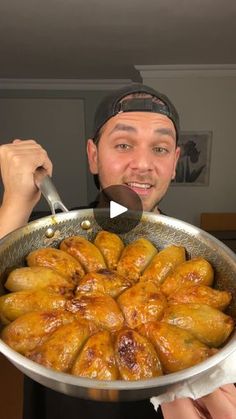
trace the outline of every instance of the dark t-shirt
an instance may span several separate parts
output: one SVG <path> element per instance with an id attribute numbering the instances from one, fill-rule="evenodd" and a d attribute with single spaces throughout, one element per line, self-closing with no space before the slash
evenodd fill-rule
<path id="1" fill-rule="evenodd" d="M 25 376 L 24 385 L 24 394 L 23 415 L 23 419 L 98 419 L 102 418 L 123 419 L 164 419 L 160 407 L 157 413 L 149 400 L 145 400 L 128 402 L 101 402 L 86 400 L 65 395 L 45 387 Z M 96 206 L 96 202 L 89 205 L 90 209 Z M 32 220 L 38 218 L 36 215 L 32 216 Z"/>

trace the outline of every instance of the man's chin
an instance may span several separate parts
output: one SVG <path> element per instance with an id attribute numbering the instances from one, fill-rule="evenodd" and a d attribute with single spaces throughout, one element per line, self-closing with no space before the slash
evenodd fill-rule
<path id="1" fill-rule="evenodd" d="M 143 211 L 150 212 L 158 212 L 156 213 L 160 212 L 158 210 L 158 204 L 155 202 L 148 202 L 140 197 L 142 201 L 142 205 Z"/>

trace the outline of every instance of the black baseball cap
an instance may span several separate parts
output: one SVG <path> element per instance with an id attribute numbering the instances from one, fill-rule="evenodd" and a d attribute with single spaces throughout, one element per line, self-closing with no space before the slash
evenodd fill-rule
<path id="1" fill-rule="evenodd" d="M 101 128 L 109 119 L 122 112 L 130 112 L 135 111 L 160 113 L 171 119 L 175 127 L 176 133 L 176 142 L 178 141 L 180 129 L 178 112 L 175 107 L 166 95 L 163 94 L 148 86 L 138 83 L 134 83 L 123 87 L 106 96 L 99 105 L 95 114 L 92 140 L 96 141 Z M 135 93 L 143 93 L 153 96 L 149 98 L 137 97 L 123 99 L 128 96 Z"/>

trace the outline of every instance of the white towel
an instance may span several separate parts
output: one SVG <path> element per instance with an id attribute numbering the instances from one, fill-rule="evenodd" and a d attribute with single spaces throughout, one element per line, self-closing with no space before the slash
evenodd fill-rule
<path id="1" fill-rule="evenodd" d="M 215 367 L 214 367 L 212 371 L 203 373 L 201 376 L 191 378 L 179 384 L 172 385 L 167 392 L 164 393 L 150 399 L 151 402 L 154 406 L 155 410 L 157 410 L 159 405 L 165 402 L 170 402 L 176 399 L 188 397 L 193 399 L 197 399 L 211 393 L 218 388 L 226 384 L 236 383 L 236 351 L 235 351 L 223 361 Z"/>

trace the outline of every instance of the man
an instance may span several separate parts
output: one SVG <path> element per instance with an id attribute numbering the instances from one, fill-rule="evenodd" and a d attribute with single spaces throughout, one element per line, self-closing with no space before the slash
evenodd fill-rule
<path id="1" fill-rule="evenodd" d="M 100 104 L 95 117 L 93 138 L 88 140 L 87 149 L 90 172 L 96 176 L 101 189 L 114 185 L 126 185 L 138 194 L 141 199 L 144 211 L 160 212 L 159 204 L 166 192 L 171 181 L 174 177 L 180 150 L 177 144 L 179 133 L 179 118 L 176 109 L 167 97 L 149 87 L 138 84 L 133 84 L 113 93 Z M 0 235 L 2 236 L 13 229 L 26 223 L 31 211 L 40 197 L 39 193 L 34 184 L 33 175 L 38 166 L 43 166 L 50 176 L 52 172 L 52 164 L 45 151 L 33 140 L 24 141 L 16 140 L 12 143 L 0 147 L 0 160 L 2 177 L 5 188 L 4 198 L 0 212 Z M 115 418 L 125 419 L 132 417 L 138 419 L 163 417 L 160 409 L 157 414 L 148 401 L 143 401 L 123 403 L 103 403 L 82 400 L 66 396 L 45 388 L 27 379 L 25 384 L 25 400 L 24 419 L 99 418 L 105 415 Z M 170 403 L 163 404 L 162 409 L 165 419 L 181 418 L 186 419 L 212 418 L 216 419 L 224 417 L 235 419 L 236 415 L 236 393 L 233 384 L 222 388 L 196 402 L 186 399 L 180 400 Z"/>
<path id="2" fill-rule="evenodd" d="M 102 102 L 95 116 L 95 123 L 93 139 L 88 140 L 87 148 L 90 170 L 93 174 L 98 174 L 102 189 L 112 185 L 127 185 L 138 194 L 142 201 L 144 210 L 158 212 L 158 204 L 166 192 L 170 182 L 175 175 L 175 169 L 180 150 L 176 143 L 176 138 L 179 133 L 179 120 L 177 112 L 167 97 L 158 93 L 158 98 L 150 96 L 156 92 L 149 88 L 138 85 L 122 89 L 118 93 L 111 95 Z"/>

